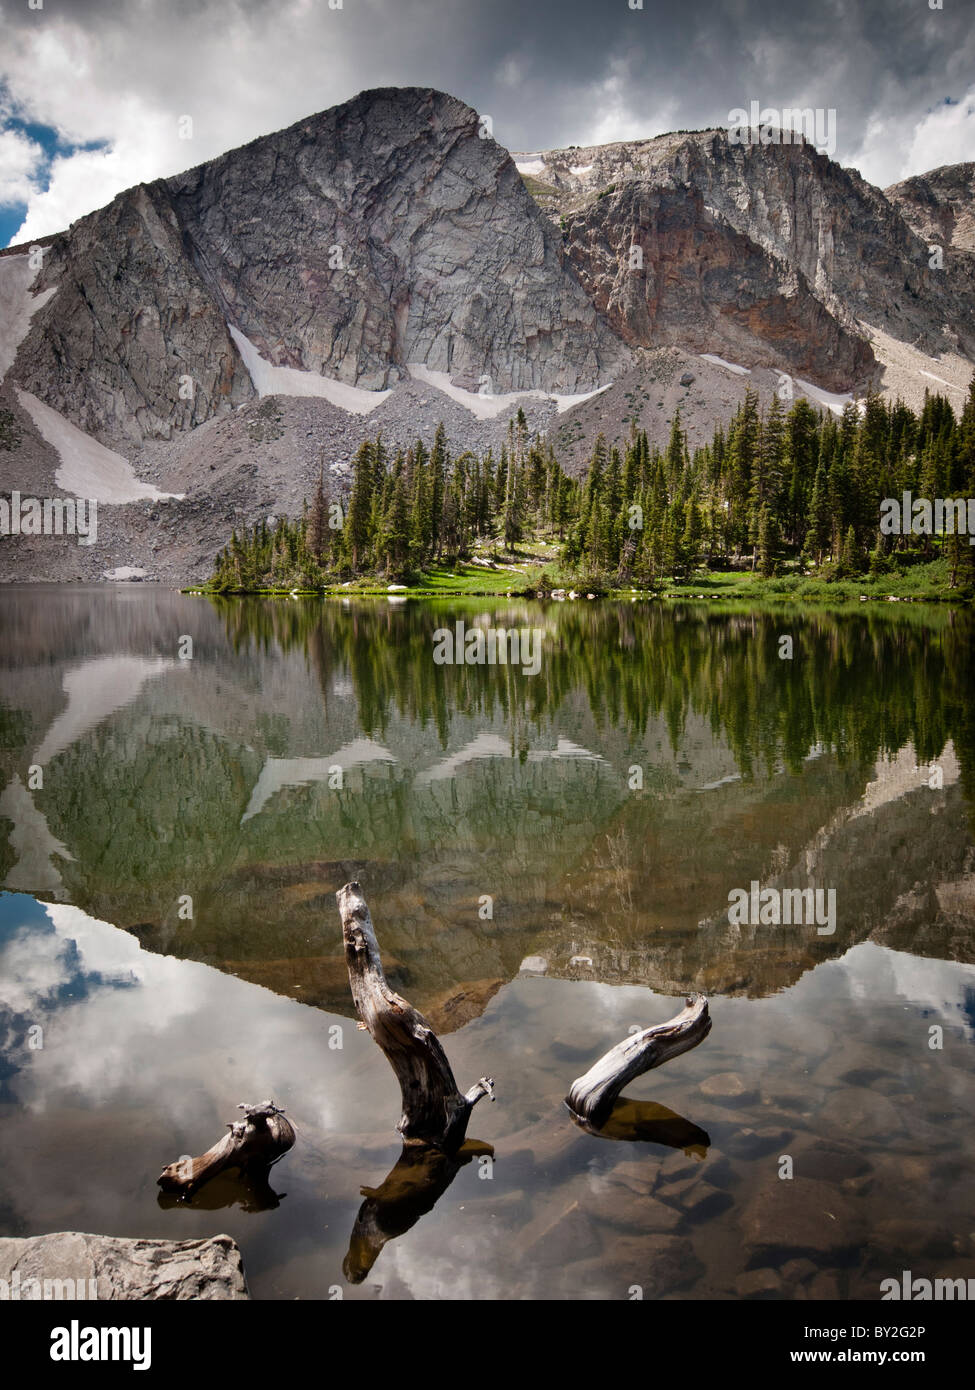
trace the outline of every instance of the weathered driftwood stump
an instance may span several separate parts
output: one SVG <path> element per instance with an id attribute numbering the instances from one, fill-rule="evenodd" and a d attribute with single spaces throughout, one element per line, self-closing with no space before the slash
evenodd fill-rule
<path id="1" fill-rule="evenodd" d="M 490 1145 L 468 1140 L 455 1152 L 449 1154 L 428 1145 L 404 1144 L 400 1157 L 379 1188 L 361 1187 L 361 1195 L 366 1198 L 358 1212 L 351 1236 L 349 1249 L 343 1264 L 343 1272 L 351 1284 L 359 1284 L 365 1279 L 386 1243 L 408 1231 L 422 1216 L 431 1210 L 462 1167 L 481 1155 L 492 1155 L 494 1151 Z"/>
<path id="2" fill-rule="evenodd" d="M 599 1130 L 610 1116 L 617 1098 L 627 1083 L 642 1074 L 697 1046 L 709 1033 L 711 1024 L 706 997 L 695 996 L 687 999 L 685 1008 L 671 1020 L 627 1037 L 598 1060 L 584 1075 L 573 1082 L 566 1104 L 574 1117 L 593 1130 Z"/>
<path id="3" fill-rule="evenodd" d="M 242 1104 L 237 1107 L 245 1112 L 245 1118 L 227 1126 L 229 1132 L 201 1156 L 182 1158 L 164 1168 L 157 1182 L 164 1192 L 190 1195 L 211 1178 L 228 1168 L 236 1168 L 256 1176 L 266 1176 L 267 1170 L 292 1147 L 295 1141 L 295 1131 L 281 1110 L 269 1100 L 255 1106 Z"/>
<path id="4" fill-rule="evenodd" d="M 397 1128 L 405 1141 L 432 1145 L 446 1153 L 456 1152 L 464 1141 L 472 1108 L 485 1094 L 493 1097 L 493 1078 L 482 1078 L 465 1094 L 460 1094 L 445 1053 L 428 1020 L 388 986 L 382 967 L 378 945 L 369 910 L 356 880 L 340 888 L 336 895 L 341 918 L 350 986 L 357 1014 L 393 1068 L 401 1088 L 403 1113 Z"/>

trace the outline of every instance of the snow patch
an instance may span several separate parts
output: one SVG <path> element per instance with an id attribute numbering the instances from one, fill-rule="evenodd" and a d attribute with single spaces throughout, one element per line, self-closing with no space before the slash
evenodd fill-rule
<path id="1" fill-rule="evenodd" d="M 950 390 L 956 391 L 960 394 L 965 395 L 966 393 L 964 389 L 948 381 L 943 378 L 920 368 L 920 374 L 933 380 L 946 387 Z"/>
<path id="2" fill-rule="evenodd" d="M 751 374 L 751 369 L 729 361 L 715 354 L 703 353 L 698 355 L 704 360 L 716 365 L 719 365 L 739 375 Z"/>
<path id="3" fill-rule="evenodd" d="M 425 786 L 454 777 L 461 768 L 470 763 L 496 758 L 511 761 L 513 757 L 510 741 L 494 733 L 482 732 L 455 753 L 442 759 L 433 766 L 420 772 L 415 779 L 415 786 Z M 602 764 L 606 762 L 602 756 L 576 744 L 563 736 L 559 736 L 555 748 L 530 750 L 527 756 L 527 762 L 539 763 L 548 760 L 576 759 Z"/>
<path id="4" fill-rule="evenodd" d="M 78 741 L 117 711 L 136 702 L 145 683 L 172 669 L 185 669 L 186 663 L 174 658 L 149 658 L 126 656 L 107 656 L 90 661 L 67 672 L 63 678 L 62 687 L 67 699 L 66 707 L 53 721 L 31 761 L 43 766 Z"/>
<path id="5" fill-rule="evenodd" d="M 560 413 L 607 390 L 612 383 L 589 392 L 570 395 L 559 395 L 533 389 L 502 394 L 481 394 L 455 386 L 450 380 L 449 373 L 432 370 L 421 364 L 408 364 L 406 368 L 413 379 L 442 392 L 469 411 L 478 419 L 492 419 L 507 411 L 513 411 L 519 400 L 527 398 L 554 401 Z"/>
<path id="6" fill-rule="evenodd" d="M 73 861 L 74 857 L 62 843 L 53 836 L 43 814 L 35 806 L 31 795 L 16 774 L 0 796 L 0 815 L 13 823 L 8 842 L 16 857 L 3 882 L 3 888 L 32 892 L 63 893 L 62 874 L 52 862 L 55 856 L 67 861 Z"/>
<path id="7" fill-rule="evenodd" d="M 805 394 L 837 415 L 842 415 L 845 406 L 853 399 L 852 394 L 848 393 L 844 394 L 828 392 L 800 378 L 794 378 L 795 383 Z"/>
<path id="8" fill-rule="evenodd" d="M 33 314 L 47 302 L 57 290 L 55 286 L 36 295 L 30 295 L 29 287 L 39 272 L 30 266 L 30 257 L 26 253 L 22 255 L 0 257 L 0 382 L 14 362 L 18 347 L 27 334 Z"/>
<path id="9" fill-rule="evenodd" d="M 527 158 L 519 160 L 515 160 L 516 167 L 521 174 L 531 176 L 535 176 L 539 174 L 545 169 L 545 161 L 535 156 L 531 156 Z"/>
<path id="10" fill-rule="evenodd" d="M 54 478 L 58 488 L 82 498 L 93 498 L 102 504 L 121 505 L 140 500 L 181 499 L 185 494 L 165 493 L 138 480 L 129 461 L 101 444 L 30 393 L 17 387 L 16 392 L 19 402 L 31 417 L 40 434 L 57 452 L 61 463 Z"/>
<path id="11" fill-rule="evenodd" d="M 325 377 L 317 373 L 301 369 L 275 366 L 263 359 L 258 350 L 237 328 L 228 323 L 228 328 L 259 396 L 276 395 L 323 398 L 339 408 L 356 415 L 367 415 L 393 394 L 391 390 L 371 391 Z"/>
<path id="12" fill-rule="evenodd" d="M 570 166 L 570 173 L 575 176 L 581 176 L 590 172 L 594 166 L 591 163 L 586 165 L 580 165 Z"/>
<path id="13" fill-rule="evenodd" d="M 586 393 L 578 393 L 574 395 L 551 395 L 557 406 L 557 413 L 563 413 L 573 406 L 593 398 L 608 390 L 612 384 L 612 382 Z"/>
<path id="14" fill-rule="evenodd" d="M 125 581 L 135 579 L 144 579 L 148 571 L 142 568 L 126 566 L 119 566 L 112 570 L 103 572 L 103 578 L 114 581 Z"/>
<path id="15" fill-rule="evenodd" d="M 394 763 L 398 760 L 388 749 L 373 740 L 359 738 L 345 745 L 329 756 L 317 758 L 267 758 L 241 820 L 241 825 L 260 813 L 271 798 L 286 787 L 306 786 L 315 782 L 327 781 L 336 766 L 344 771 L 377 762 Z"/>

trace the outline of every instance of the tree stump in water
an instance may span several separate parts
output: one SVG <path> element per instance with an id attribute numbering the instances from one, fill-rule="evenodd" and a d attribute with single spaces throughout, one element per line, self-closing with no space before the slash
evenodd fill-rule
<path id="1" fill-rule="evenodd" d="M 387 984 L 382 966 L 378 945 L 369 910 L 356 880 L 340 888 L 336 895 L 342 923 L 350 987 L 358 1016 L 386 1057 L 400 1084 L 403 1112 L 397 1128 L 405 1142 L 428 1144 L 452 1154 L 463 1144 L 472 1107 L 486 1094 L 493 1100 L 494 1079 L 482 1078 L 465 1094 L 460 1093 L 442 1045 L 427 1020 Z"/>
<path id="2" fill-rule="evenodd" d="M 574 1081 L 565 1102 L 570 1111 L 585 1127 L 597 1130 L 606 1122 L 623 1087 L 636 1077 L 697 1046 L 709 1033 L 711 1024 L 706 997 L 695 996 L 688 999 L 682 1012 L 663 1024 L 656 1025 L 624 1039 L 603 1056 L 581 1077 Z"/>
<path id="3" fill-rule="evenodd" d="M 295 1141 L 295 1131 L 280 1109 L 269 1100 L 257 1106 L 242 1104 L 237 1107 L 245 1112 L 245 1119 L 228 1125 L 228 1133 L 201 1156 L 182 1158 L 167 1166 L 157 1180 L 163 1191 L 188 1196 L 219 1172 L 233 1167 L 264 1177 L 271 1165 L 292 1147 Z"/>

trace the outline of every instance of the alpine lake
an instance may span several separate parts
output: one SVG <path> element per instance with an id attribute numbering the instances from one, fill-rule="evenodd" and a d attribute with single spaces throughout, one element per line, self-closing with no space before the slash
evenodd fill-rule
<path id="1" fill-rule="evenodd" d="M 0 600 L 0 1236 L 71 1230 L 181 1240 L 228 1232 L 239 1244 L 254 1299 L 880 1299 L 884 1279 L 975 1279 L 975 618 L 947 605 L 867 604 L 844 610 L 614 601 L 210 599 L 135 584 L 94 588 L 4 587 Z M 369 904 L 390 985 L 426 1015 L 442 1042 L 461 1090 L 493 1076 L 497 1100 L 479 1103 L 457 1160 L 419 1168 L 401 1163 L 399 1087 L 386 1058 L 354 1018 L 335 891 L 356 878 Z M 700 1045 L 631 1082 L 602 1133 L 582 1130 L 563 1104 L 572 1082 L 627 1034 L 673 1017 L 693 992 L 707 995 L 713 1028 Z M 215 1144 L 243 1102 L 283 1106 L 298 1140 L 262 1182 L 224 1173 L 184 1202 L 159 1192 L 162 1166 Z M 434 635 L 457 628 L 531 632 L 530 663 L 448 660 Z M 765 910 L 779 901 L 819 904 L 815 914 Z"/>

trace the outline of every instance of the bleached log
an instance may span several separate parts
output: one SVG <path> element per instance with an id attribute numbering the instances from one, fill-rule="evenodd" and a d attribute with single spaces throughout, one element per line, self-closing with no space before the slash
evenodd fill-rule
<path id="1" fill-rule="evenodd" d="M 427 1020 L 387 984 L 382 966 L 378 945 L 369 910 L 357 881 L 340 887 L 336 895 L 342 924 L 350 986 L 357 1014 L 389 1061 L 400 1085 L 403 1113 L 397 1128 L 406 1141 L 430 1144 L 451 1153 L 463 1143 L 472 1107 L 486 1094 L 493 1100 L 494 1079 L 481 1077 L 464 1095 L 460 1093 L 442 1045 Z"/>
<path id="2" fill-rule="evenodd" d="M 668 1021 L 627 1037 L 598 1060 L 585 1074 L 574 1081 L 566 1101 L 569 1111 L 588 1126 L 597 1129 L 607 1120 L 621 1091 L 634 1078 L 697 1046 L 709 1033 L 712 1025 L 705 996 L 688 997 L 682 1012 Z"/>
<path id="3" fill-rule="evenodd" d="M 293 1146 L 296 1132 L 281 1110 L 269 1100 L 255 1106 L 242 1104 L 237 1107 L 245 1112 L 245 1118 L 228 1125 L 228 1133 L 201 1156 L 182 1158 L 167 1166 L 157 1180 L 163 1191 L 190 1195 L 218 1173 L 229 1168 L 235 1168 L 257 1175 L 265 1175 L 270 1166 Z"/>

